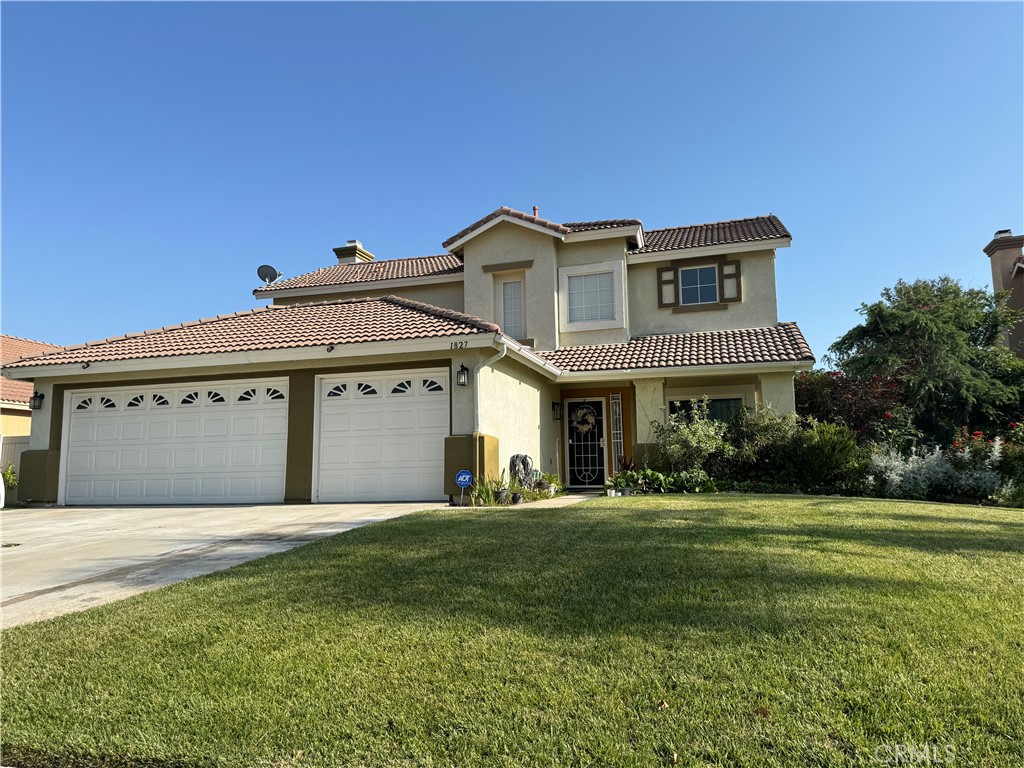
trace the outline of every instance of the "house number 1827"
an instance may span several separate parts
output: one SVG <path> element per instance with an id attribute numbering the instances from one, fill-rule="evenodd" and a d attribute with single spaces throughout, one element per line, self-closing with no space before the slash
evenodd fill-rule
<path id="1" fill-rule="evenodd" d="M 452 341 L 451 344 L 451 349 L 463 349 L 468 348 L 468 341 Z"/>

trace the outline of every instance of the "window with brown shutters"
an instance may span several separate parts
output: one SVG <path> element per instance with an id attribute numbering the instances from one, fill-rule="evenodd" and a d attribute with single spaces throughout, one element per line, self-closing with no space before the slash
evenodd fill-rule
<path id="1" fill-rule="evenodd" d="M 675 312 L 728 309 L 728 304 L 742 301 L 741 265 L 739 260 L 729 260 L 724 257 L 712 257 L 701 259 L 684 259 L 672 261 L 670 265 L 658 268 L 656 277 L 658 307 L 662 309 L 671 309 Z M 698 298 L 694 299 L 690 294 L 695 292 L 691 290 L 685 297 L 681 285 L 683 281 L 682 273 L 688 270 L 690 275 L 696 274 L 699 267 L 716 266 L 717 282 L 717 299 L 704 299 L 705 295 L 715 295 L 715 285 L 704 291 L 697 291 Z"/>

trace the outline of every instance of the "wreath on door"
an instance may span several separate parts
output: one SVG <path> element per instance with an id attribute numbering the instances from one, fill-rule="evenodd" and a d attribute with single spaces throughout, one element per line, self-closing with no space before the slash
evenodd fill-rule
<path id="1" fill-rule="evenodd" d="M 573 411 L 570 418 L 574 429 L 580 434 L 585 434 L 593 429 L 596 424 L 596 411 L 590 406 L 585 405 L 579 407 Z"/>

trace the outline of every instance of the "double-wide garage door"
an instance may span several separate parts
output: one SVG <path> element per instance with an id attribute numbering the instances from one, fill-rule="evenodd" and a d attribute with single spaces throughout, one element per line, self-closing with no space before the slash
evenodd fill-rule
<path id="1" fill-rule="evenodd" d="M 287 379 L 277 378 L 79 391 L 68 394 L 61 472 L 64 504 L 179 504 L 278 503 L 284 500 L 289 392 Z M 449 432 L 449 381 L 446 369 L 317 377 L 312 466 L 292 468 L 312 475 L 313 500 L 327 502 L 443 499 L 443 443 Z"/>
<path id="2" fill-rule="evenodd" d="M 288 395 L 287 379 L 186 384 L 73 392 L 70 396 L 64 457 L 65 504 L 160 504 L 281 502 L 284 494 Z"/>

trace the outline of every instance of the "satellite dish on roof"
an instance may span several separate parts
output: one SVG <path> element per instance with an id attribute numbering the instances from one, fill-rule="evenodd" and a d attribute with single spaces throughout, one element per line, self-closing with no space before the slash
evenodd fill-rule
<path id="1" fill-rule="evenodd" d="M 257 273 L 259 278 L 269 285 L 278 279 L 282 276 L 273 266 L 267 265 L 262 265 L 258 268 Z"/>

